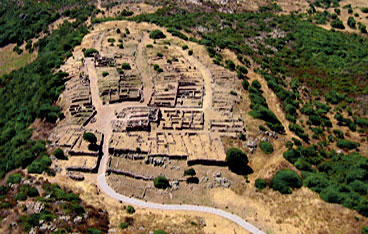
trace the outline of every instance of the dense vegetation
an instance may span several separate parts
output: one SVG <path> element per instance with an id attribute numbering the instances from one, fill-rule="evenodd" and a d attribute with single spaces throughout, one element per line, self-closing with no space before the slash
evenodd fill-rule
<path id="1" fill-rule="evenodd" d="M 74 25 L 77 25 L 83 22 L 88 18 L 88 13 L 95 7 L 91 6 L 86 6 L 87 1 L 69 0 L 59 0 L 37 1 L 25 1 L 21 3 L 18 1 L 10 0 L 0 2 L 0 47 L 13 43 L 17 43 L 19 47 L 24 42 L 39 36 L 37 35 L 42 32 L 46 33 L 50 32 L 48 26 L 62 16 L 66 16 L 72 18 L 78 18 Z M 71 10 L 61 11 L 63 8 L 72 6 L 75 7 Z"/>
<path id="2" fill-rule="evenodd" d="M 63 118 L 59 107 L 53 104 L 64 88 L 63 78 L 69 74 L 60 72 L 56 73 L 54 71 L 62 65 L 67 57 L 71 56 L 73 48 L 81 43 L 83 36 L 89 31 L 82 23 L 77 20 L 80 23 L 72 23 L 66 22 L 50 35 L 39 40 L 34 46 L 38 51 L 38 56 L 36 60 L 25 67 L 11 73 L 0 78 L 0 101 L 1 105 L 0 114 L 1 117 L 0 122 L 0 177 L 3 177 L 10 170 L 20 167 L 24 168 L 32 162 L 29 172 L 39 173 L 47 169 L 51 162 L 45 152 L 46 148 L 43 141 L 35 142 L 29 139 L 33 131 L 27 127 L 37 118 L 50 122 L 54 122 L 59 118 Z M 94 8 L 87 8 L 79 12 L 78 19 L 93 12 Z"/>

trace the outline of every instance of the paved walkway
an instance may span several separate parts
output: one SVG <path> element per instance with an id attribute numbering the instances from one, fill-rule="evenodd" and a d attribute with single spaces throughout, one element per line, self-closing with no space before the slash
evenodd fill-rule
<path id="1" fill-rule="evenodd" d="M 264 232 L 260 230 L 240 217 L 228 212 L 218 209 L 210 207 L 202 206 L 189 205 L 161 204 L 143 201 L 135 198 L 131 198 L 120 194 L 115 192 L 107 183 L 105 173 L 103 173 L 98 175 L 98 184 L 101 190 L 111 197 L 117 200 L 136 206 L 144 207 L 154 209 L 164 210 L 181 211 L 188 211 L 203 212 L 217 215 L 232 221 L 236 223 L 246 230 L 252 233 L 259 234 L 264 234 Z"/>

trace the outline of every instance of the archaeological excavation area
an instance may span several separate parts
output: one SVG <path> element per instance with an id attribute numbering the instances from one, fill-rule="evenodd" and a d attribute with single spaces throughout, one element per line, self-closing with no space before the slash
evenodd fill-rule
<path id="1" fill-rule="evenodd" d="M 98 24 L 84 39 L 80 47 L 61 69 L 69 74 L 65 90 L 59 101 L 65 116 L 49 137 L 53 147 L 62 149 L 69 160 L 56 160 L 55 167 L 57 172 L 64 173 L 74 179 L 83 180 L 85 173 L 103 173 L 99 170 L 106 169 L 109 185 L 119 193 L 145 199 L 154 199 L 159 193 L 162 199 L 180 199 L 180 191 L 184 193 L 195 190 L 208 189 L 218 186 L 229 188 L 232 182 L 227 177 L 225 148 L 222 141 L 223 137 L 236 137 L 245 132 L 245 124 L 241 117 L 233 112 L 234 105 L 240 102 L 241 85 L 235 73 L 214 64 L 203 65 L 197 55 L 189 53 L 184 46 L 187 42 L 172 37 L 165 31 L 166 39 L 153 39 L 149 37 L 152 25 L 120 21 Z M 170 192 L 159 191 L 152 186 L 154 178 L 161 175 L 165 176 L 171 184 Z M 191 167 L 195 168 L 198 179 L 194 184 L 187 184 L 188 176 L 184 176 L 184 171 Z M 86 133 L 93 133 L 97 140 L 94 147 L 82 136 Z"/>

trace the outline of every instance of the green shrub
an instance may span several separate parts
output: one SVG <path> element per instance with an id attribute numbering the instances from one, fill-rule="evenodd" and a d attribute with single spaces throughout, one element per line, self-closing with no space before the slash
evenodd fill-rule
<path id="1" fill-rule="evenodd" d="M 121 67 L 123 70 L 131 70 L 131 67 L 129 63 L 123 63 Z"/>
<path id="2" fill-rule="evenodd" d="M 127 209 L 127 213 L 131 214 L 135 213 L 135 210 L 133 206 L 129 205 L 128 205 Z"/>
<path id="3" fill-rule="evenodd" d="M 9 176 L 7 180 L 7 184 L 19 184 L 21 182 L 22 176 L 21 174 L 17 173 L 10 175 Z"/>
<path id="4" fill-rule="evenodd" d="M 226 69 L 227 68 L 231 71 L 235 71 L 236 65 L 235 67 L 235 63 L 231 60 L 230 61 L 229 59 L 225 61 L 226 65 Z"/>
<path id="5" fill-rule="evenodd" d="M 359 143 L 350 141 L 345 139 L 340 139 L 342 140 L 337 141 L 337 144 L 336 145 L 340 148 L 345 149 L 349 149 L 349 150 L 358 148 L 360 145 Z"/>
<path id="6" fill-rule="evenodd" d="M 184 171 L 184 176 L 195 176 L 196 175 L 196 171 L 192 168 L 190 168 Z"/>
<path id="7" fill-rule="evenodd" d="M 237 96 L 237 92 L 233 90 L 231 90 L 230 93 L 231 95 L 236 96 Z"/>
<path id="8" fill-rule="evenodd" d="M 148 44 L 147 43 L 146 48 L 153 48 L 153 45 L 152 44 Z"/>
<path id="9" fill-rule="evenodd" d="M 319 173 L 313 174 L 315 173 L 311 173 L 306 176 L 304 180 L 304 185 L 311 189 L 311 190 L 319 193 L 330 185 L 329 179 L 327 175 L 323 173 Z"/>
<path id="10" fill-rule="evenodd" d="M 349 16 L 347 23 L 349 27 L 355 29 L 356 27 L 356 22 L 354 18 L 355 17 Z"/>
<path id="11" fill-rule="evenodd" d="M 14 196 L 15 201 L 19 201 L 17 200 L 21 201 L 25 201 L 27 198 L 27 197 L 24 193 L 21 192 L 17 194 Z"/>
<path id="12" fill-rule="evenodd" d="M 166 30 L 174 36 L 176 36 L 186 41 L 188 40 L 188 37 L 178 30 L 174 28 L 169 28 Z"/>
<path id="13" fill-rule="evenodd" d="M 182 50 L 187 50 L 189 47 L 187 45 L 183 45 L 182 48 Z"/>
<path id="14" fill-rule="evenodd" d="M 154 234 L 166 234 L 168 233 L 162 230 L 156 230 L 155 229 Z"/>
<path id="15" fill-rule="evenodd" d="M 97 138 L 94 133 L 90 132 L 85 132 L 83 135 L 83 139 L 87 141 L 92 144 L 96 144 L 97 140 Z"/>
<path id="16" fill-rule="evenodd" d="M 331 203 L 341 203 L 342 199 L 343 199 L 343 195 L 337 190 L 335 186 L 328 186 L 328 187 L 322 190 L 320 194 L 320 197 L 325 201 Z"/>
<path id="17" fill-rule="evenodd" d="M 267 187 L 267 183 L 265 179 L 256 179 L 255 183 L 255 187 L 259 190 L 261 190 Z"/>
<path id="18" fill-rule="evenodd" d="M 166 37 L 162 31 L 157 29 L 158 30 L 154 30 L 150 32 L 149 37 L 152 39 L 159 39 L 166 38 Z"/>
<path id="19" fill-rule="evenodd" d="M 169 181 L 163 176 L 156 176 L 158 177 L 154 178 L 154 186 L 159 189 L 165 189 L 169 187 L 170 187 Z"/>
<path id="20" fill-rule="evenodd" d="M 269 154 L 273 153 L 274 150 L 272 144 L 270 144 L 270 143 L 266 141 L 264 141 L 260 142 L 260 145 L 259 145 L 261 149 L 265 154 Z"/>
<path id="21" fill-rule="evenodd" d="M 120 223 L 120 228 L 122 229 L 126 229 L 128 226 L 129 225 L 125 222 L 121 222 L 123 223 Z"/>
<path id="22" fill-rule="evenodd" d="M 94 55 L 99 53 L 98 50 L 97 50 L 93 48 L 88 48 L 90 49 L 86 49 L 82 52 L 84 53 L 84 57 L 94 57 Z"/>
<path id="23" fill-rule="evenodd" d="M 100 234 L 103 232 L 99 230 L 94 228 L 88 228 L 87 231 L 88 234 Z"/>
<path id="24" fill-rule="evenodd" d="M 245 79 L 243 79 L 242 82 L 242 87 L 246 90 L 248 90 L 249 86 L 249 82 Z"/>
<path id="25" fill-rule="evenodd" d="M 297 150 L 295 149 L 291 149 L 283 153 L 283 157 L 287 160 L 293 164 L 300 158 L 302 157 L 301 153 Z"/>
<path id="26" fill-rule="evenodd" d="M 345 28 L 342 21 L 339 19 L 335 19 L 337 20 L 333 20 L 331 23 L 331 26 L 334 28 L 342 29 L 346 29 Z"/>
<path id="27" fill-rule="evenodd" d="M 26 196 L 31 197 L 35 197 L 39 196 L 39 193 L 37 189 L 29 185 L 22 185 L 20 188 L 20 192 L 25 194 Z"/>
<path id="28" fill-rule="evenodd" d="M 110 74 L 106 71 L 104 71 L 103 73 L 102 71 L 102 76 L 105 77 L 109 75 Z"/>
<path id="29" fill-rule="evenodd" d="M 197 177 L 188 177 L 186 180 L 187 183 L 190 184 L 198 184 L 199 182 L 199 178 Z"/>
<path id="30" fill-rule="evenodd" d="M 115 39 L 113 38 L 108 38 L 108 42 L 110 43 L 114 43 L 115 41 Z"/>
<path id="31" fill-rule="evenodd" d="M 246 166 L 247 168 L 248 161 L 249 163 L 247 155 L 241 150 L 237 148 L 231 148 L 227 151 L 226 156 L 226 161 L 230 170 L 234 172 L 239 172 L 243 171 Z"/>
<path id="32" fill-rule="evenodd" d="M 368 234 L 368 226 L 364 226 L 363 228 L 362 226 L 361 234 Z M 367 9 L 367 11 L 368 11 L 368 10 Z"/>
<path id="33" fill-rule="evenodd" d="M 57 148 L 53 153 L 56 158 L 59 159 L 67 159 L 67 157 L 65 155 L 63 150 L 59 148 Z"/>
<path id="34" fill-rule="evenodd" d="M 189 49 L 191 50 L 188 50 L 188 54 L 189 56 L 193 55 L 193 50 Z"/>
<path id="35" fill-rule="evenodd" d="M 289 169 L 282 169 L 276 173 L 271 182 L 271 186 L 274 190 L 278 191 L 283 194 L 288 194 L 292 193 L 291 188 L 300 188 L 302 185 L 302 181 L 300 177 L 293 171 Z"/>
<path id="36" fill-rule="evenodd" d="M 364 23 L 358 22 L 359 30 L 362 32 L 360 33 L 366 34 L 367 32 L 366 25 L 362 24 Z"/>

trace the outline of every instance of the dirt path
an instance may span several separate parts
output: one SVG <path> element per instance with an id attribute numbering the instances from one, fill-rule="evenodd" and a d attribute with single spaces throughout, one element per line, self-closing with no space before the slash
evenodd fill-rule
<path id="1" fill-rule="evenodd" d="M 187 51 L 182 50 L 180 47 L 176 46 L 176 50 L 193 66 L 200 72 L 204 80 L 204 94 L 203 98 L 202 109 L 204 113 L 204 131 L 208 131 L 210 127 L 209 124 L 209 117 L 213 115 L 212 114 L 213 110 L 211 109 L 212 105 L 212 74 L 209 69 L 193 56 L 188 55 Z"/>
<path id="2" fill-rule="evenodd" d="M 152 97 L 153 90 L 152 79 L 152 75 L 148 66 L 147 62 L 145 58 L 145 45 L 141 42 L 149 40 L 148 39 L 148 34 L 143 32 L 139 43 L 137 49 L 137 54 L 135 62 L 136 62 L 137 68 L 140 71 L 141 81 L 143 84 L 143 96 L 144 100 L 142 104 L 147 105 L 148 105 L 151 95 Z"/>

